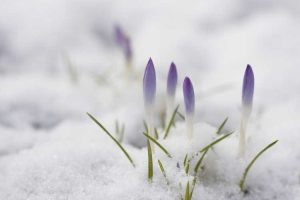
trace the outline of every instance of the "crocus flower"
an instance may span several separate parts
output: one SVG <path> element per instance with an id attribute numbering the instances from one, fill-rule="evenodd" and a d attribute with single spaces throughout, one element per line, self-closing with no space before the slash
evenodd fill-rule
<path id="1" fill-rule="evenodd" d="M 184 80 L 183 85 L 183 93 L 185 106 L 186 118 L 187 132 L 190 139 L 192 138 L 193 132 L 193 121 L 195 109 L 195 98 L 193 86 L 191 81 L 187 76 Z"/>
<path id="2" fill-rule="evenodd" d="M 243 82 L 242 97 L 242 106 L 251 110 L 253 101 L 254 85 L 254 76 L 253 71 L 250 65 L 248 64 L 245 71 L 244 76 Z"/>
<path id="3" fill-rule="evenodd" d="M 148 130 L 149 131 L 148 134 L 153 136 L 154 135 L 153 116 L 153 109 L 155 101 L 156 89 L 156 75 L 155 70 L 152 59 L 150 58 L 147 64 L 144 75 L 143 82 L 144 103 L 145 107 L 146 115 L 146 119 Z M 152 151 L 154 151 L 154 146 L 152 146 Z"/>
<path id="4" fill-rule="evenodd" d="M 242 96 L 242 113 L 240 130 L 239 149 L 239 157 L 244 157 L 244 156 L 246 149 L 246 130 L 249 116 L 250 116 L 252 108 L 253 101 L 254 87 L 254 76 L 253 71 L 250 65 L 247 65 L 244 75 L 243 83 Z"/>
<path id="5" fill-rule="evenodd" d="M 125 58 L 128 64 L 129 63 L 130 63 L 132 59 L 132 52 L 131 43 L 129 38 L 122 28 L 118 25 L 116 25 L 115 28 L 115 39 L 117 44 L 122 50 L 124 54 Z"/>
<path id="6" fill-rule="evenodd" d="M 195 105 L 195 99 L 193 86 L 191 81 L 187 76 L 184 80 L 183 87 L 183 91 L 184 99 L 186 114 L 188 116 L 192 116 L 194 115 Z"/>
<path id="7" fill-rule="evenodd" d="M 176 65 L 172 62 L 169 69 L 167 81 L 167 100 L 166 105 L 167 103 L 166 123 L 168 123 L 170 119 L 171 121 L 173 110 L 174 112 L 174 104 L 176 91 L 177 83 L 178 76 L 177 73 Z"/>
<path id="8" fill-rule="evenodd" d="M 144 101 L 146 107 L 154 106 L 153 105 L 155 100 L 156 88 L 156 75 L 155 70 L 152 59 L 150 58 L 147 64 L 144 74 L 143 83 Z"/>
<path id="9" fill-rule="evenodd" d="M 123 31 L 119 25 L 117 25 L 114 27 L 115 31 L 114 29 L 115 35 L 115 39 L 117 44 L 121 46 L 123 45 L 124 41 L 124 40 L 126 37 L 126 36 Z"/>
<path id="10" fill-rule="evenodd" d="M 177 72 L 176 65 L 172 62 L 169 69 L 167 81 L 167 92 L 168 96 L 172 98 L 173 99 L 174 99 L 176 91 L 177 82 L 178 78 Z"/>

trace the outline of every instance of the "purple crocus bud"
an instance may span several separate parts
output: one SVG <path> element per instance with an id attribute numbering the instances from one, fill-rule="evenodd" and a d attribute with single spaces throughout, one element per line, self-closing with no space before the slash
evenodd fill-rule
<path id="1" fill-rule="evenodd" d="M 169 69 L 167 83 L 167 93 L 169 97 L 174 98 L 176 91 L 177 81 L 178 77 L 177 72 L 176 65 L 172 62 Z"/>
<path id="2" fill-rule="evenodd" d="M 144 100 L 146 108 L 147 107 L 151 106 L 154 104 L 156 89 L 156 75 L 155 70 L 152 59 L 150 58 L 148 62 L 144 73 L 143 84 Z"/>
<path id="3" fill-rule="evenodd" d="M 131 43 L 129 38 L 122 28 L 118 25 L 116 25 L 115 28 L 115 39 L 117 44 L 122 50 L 124 54 L 125 58 L 128 63 L 130 63 L 132 59 L 132 52 Z"/>
<path id="4" fill-rule="evenodd" d="M 194 115 L 195 105 L 195 99 L 193 86 L 191 81 L 187 76 L 184 80 L 183 85 L 183 89 L 184 101 L 185 105 L 186 115 L 192 117 Z"/>
<path id="5" fill-rule="evenodd" d="M 125 36 L 124 32 L 123 31 L 119 25 L 117 25 L 114 27 L 115 37 L 116 43 L 121 46 L 122 46 Z"/>
<path id="6" fill-rule="evenodd" d="M 250 65 L 248 64 L 245 71 L 244 76 L 243 82 L 242 97 L 242 114 L 240 130 L 239 143 L 239 157 L 244 157 L 246 149 L 246 130 L 248 119 L 251 113 L 253 100 L 254 88 L 254 76 L 253 71 Z"/>
<path id="7" fill-rule="evenodd" d="M 242 101 L 243 107 L 247 107 L 251 108 L 252 106 L 253 99 L 254 87 L 254 76 L 253 71 L 250 65 L 248 64 L 245 71 L 244 76 L 243 82 L 242 97 Z"/>

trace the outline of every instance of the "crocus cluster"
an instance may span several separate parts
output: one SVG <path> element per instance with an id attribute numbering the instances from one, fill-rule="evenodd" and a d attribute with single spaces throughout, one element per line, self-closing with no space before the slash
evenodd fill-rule
<path id="1" fill-rule="evenodd" d="M 249 118 L 252 110 L 253 99 L 254 89 L 254 76 L 252 68 L 250 65 L 247 65 L 244 75 L 242 91 L 242 112 L 241 123 L 240 132 L 239 151 L 239 157 L 243 157 L 245 153 L 246 139 L 246 129 L 248 121 Z"/>
<path id="2" fill-rule="evenodd" d="M 246 138 L 246 129 L 247 125 L 252 109 L 253 98 L 254 90 L 254 76 L 253 71 L 250 65 L 247 65 L 244 75 L 242 93 L 242 112 L 240 132 L 239 147 L 239 154 L 241 157 L 245 154 Z M 146 113 L 147 120 L 147 124 L 149 129 L 149 133 L 153 135 L 153 126 L 152 122 L 154 105 L 155 104 L 156 82 L 156 75 L 154 65 L 152 59 L 150 58 L 146 67 L 144 75 L 143 83 L 144 101 Z M 185 118 L 187 129 L 188 138 L 192 138 L 193 132 L 193 124 L 195 108 L 195 96 L 194 92 L 193 85 L 189 77 L 186 77 L 183 82 L 183 93 L 185 109 Z M 171 63 L 169 70 L 167 81 L 167 119 L 169 120 L 171 116 L 171 112 L 174 108 L 174 104 L 176 92 L 177 83 L 178 79 L 177 69 L 175 64 Z"/>
<path id="3" fill-rule="evenodd" d="M 132 61 L 132 54 L 133 56 L 132 50 L 130 38 L 128 36 L 124 31 L 119 25 L 116 25 L 115 28 L 114 33 L 115 31 L 115 40 L 117 44 L 122 50 L 126 60 L 128 66 L 130 66 Z"/>
<path id="4" fill-rule="evenodd" d="M 150 58 L 146 67 L 143 80 L 144 103 L 146 112 L 147 123 L 150 133 L 151 133 L 153 113 L 152 114 L 153 107 L 155 103 L 156 81 L 156 77 L 155 70 L 152 59 Z M 190 138 L 192 137 L 193 127 L 193 122 L 195 106 L 195 99 L 193 86 L 191 81 L 187 76 L 183 83 L 183 93 L 185 105 L 186 115 L 187 131 Z M 173 63 L 171 63 L 168 75 L 167 82 L 167 105 L 168 113 L 167 119 L 169 119 L 171 111 L 173 111 L 177 85 L 178 77 L 176 65 Z"/>

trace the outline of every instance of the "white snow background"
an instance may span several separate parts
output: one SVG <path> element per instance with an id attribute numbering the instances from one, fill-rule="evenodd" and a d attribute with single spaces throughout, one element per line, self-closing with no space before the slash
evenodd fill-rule
<path id="1" fill-rule="evenodd" d="M 275 1 L 243 0 L 176 1 L 100 0 L 26 0 L 20 1 L 0 0 L 0 200 L 122 200 L 179 199 L 184 190 L 178 186 L 180 182 L 184 186 L 189 178 L 175 165 L 183 160 L 186 153 L 198 150 L 215 139 L 215 131 L 225 117 L 229 117 L 224 132 L 236 131 L 229 138 L 216 145 L 205 159 L 205 170 L 195 188 L 193 199 L 202 200 L 240 200 L 295 200 L 300 199 L 300 102 L 300 2 L 296 0 Z M 176 102 L 181 105 L 180 110 L 184 112 L 182 100 L 182 80 L 188 75 L 193 82 L 196 95 L 196 115 L 193 140 L 187 140 L 183 122 L 176 122 L 176 128 L 172 128 L 169 139 L 160 141 L 175 158 L 169 159 L 157 149 L 154 158 L 154 178 L 152 184 L 147 181 L 147 151 L 145 139 L 142 134 L 144 113 L 142 89 L 142 76 L 149 57 L 153 59 L 157 74 L 157 90 L 156 108 L 157 114 L 165 109 L 166 76 L 170 64 L 173 60 L 178 67 L 179 79 Z M 240 120 L 242 77 L 247 64 L 252 64 L 255 76 L 254 106 L 247 133 L 247 153 L 244 161 L 237 160 L 239 126 Z M 137 168 L 132 167 L 126 158 L 109 137 L 87 117 L 86 112 L 93 114 L 113 133 L 116 120 L 125 124 L 124 146 L 132 156 Z M 113 34 L 115 24 L 120 24 L 130 37 L 134 53 L 132 73 L 128 75 L 123 56 L 114 41 Z M 257 152 L 276 139 L 280 141 L 259 159 L 249 173 L 246 184 L 250 192 L 245 195 L 240 192 L 238 184 L 246 165 Z M 67 59 L 71 62 L 78 74 L 78 82 L 71 82 Z M 166 184 L 157 164 L 158 157 L 164 165 L 171 185 Z"/>

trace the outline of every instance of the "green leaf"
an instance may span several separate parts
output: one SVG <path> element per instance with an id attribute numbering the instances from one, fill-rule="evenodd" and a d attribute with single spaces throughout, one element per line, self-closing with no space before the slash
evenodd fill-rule
<path id="1" fill-rule="evenodd" d="M 186 166 L 187 161 L 188 157 L 188 155 L 187 153 L 184 159 L 183 165 Z"/>
<path id="2" fill-rule="evenodd" d="M 143 133 L 146 137 L 159 147 L 168 157 L 172 158 L 172 157 L 168 151 L 154 138 L 149 135 L 145 133 Z"/>
<path id="3" fill-rule="evenodd" d="M 239 185 L 240 186 L 240 190 L 243 192 L 245 192 L 245 186 L 244 188 L 246 178 L 248 174 L 249 171 L 255 162 L 263 153 L 274 145 L 279 141 L 277 140 L 273 142 L 268 145 L 257 154 L 246 167 Z"/>
<path id="4" fill-rule="evenodd" d="M 204 148 L 199 151 L 201 153 L 212 147 L 216 144 L 220 142 L 235 132 L 231 132 L 231 133 L 225 135 L 214 141 L 208 145 L 204 147 Z"/>
<path id="5" fill-rule="evenodd" d="M 190 193 L 190 200 L 192 199 L 193 194 L 196 183 L 197 179 L 195 176 L 192 183 L 192 189 Z"/>
<path id="6" fill-rule="evenodd" d="M 189 162 L 195 158 L 195 157 L 199 155 L 199 153 L 203 153 L 203 152 L 207 151 L 215 145 L 223 140 L 232 134 L 233 134 L 233 132 L 228 134 L 227 134 L 210 143 L 210 144 L 206 146 L 196 153 L 195 153 L 189 158 L 188 162 Z"/>
<path id="7" fill-rule="evenodd" d="M 190 200 L 190 193 L 189 180 L 187 183 L 185 194 L 185 200 Z"/>
<path id="8" fill-rule="evenodd" d="M 164 139 L 166 139 L 169 133 L 170 129 L 174 122 L 177 111 L 178 111 L 179 105 L 175 108 L 175 109 L 172 114 L 172 116 L 169 122 L 165 132 Z"/>
<path id="9" fill-rule="evenodd" d="M 209 149 L 208 147 L 202 154 L 196 165 L 194 169 L 195 174 L 197 174 L 198 171 L 200 166 L 201 166 L 203 160 Z"/>
<path id="10" fill-rule="evenodd" d="M 160 139 L 159 138 L 159 135 L 157 130 L 158 129 L 154 128 L 154 132 L 155 136 L 154 134 L 156 140 Z"/>
<path id="11" fill-rule="evenodd" d="M 133 166 L 134 168 L 135 166 L 135 165 L 131 157 L 121 144 L 120 144 L 118 140 L 112 136 L 112 135 L 98 120 L 90 114 L 88 113 L 86 114 L 103 130 L 117 145 L 123 152 Z"/>
<path id="12" fill-rule="evenodd" d="M 187 175 L 188 174 L 190 167 L 190 162 L 188 161 L 185 167 L 185 171 Z"/>
<path id="13" fill-rule="evenodd" d="M 125 129 L 125 125 L 123 123 L 120 130 L 120 127 L 119 122 L 117 119 L 115 122 L 115 130 L 117 138 L 120 143 L 122 143 L 124 136 Z"/>
<path id="14" fill-rule="evenodd" d="M 228 120 L 228 117 L 226 117 L 224 121 L 222 123 L 217 130 L 216 134 L 220 134 L 225 125 Z"/>
<path id="15" fill-rule="evenodd" d="M 143 120 L 143 124 L 146 132 L 148 133 L 149 132 L 147 124 L 145 120 Z"/>
<path id="16" fill-rule="evenodd" d="M 166 180 L 167 184 L 168 186 L 169 184 L 169 182 L 167 178 L 166 173 L 162 164 L 160 160 L 158 158 L 158 163 L 161 171 Z"/>
<path id="17" fill-rule="evenodd" d="M 152 181 L 153 175 L 153 163 L 152 152 L 150 142 L 151 141 L 147 140 L 148 156 L 148 180 L 151 181 Z"/>
<path id="18" fill-rule="evenodd" d="M 185 118 L 183 114 L 178 111 L 177 112 L 178 116 L 183 120 L 185 120 Z"/>

